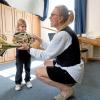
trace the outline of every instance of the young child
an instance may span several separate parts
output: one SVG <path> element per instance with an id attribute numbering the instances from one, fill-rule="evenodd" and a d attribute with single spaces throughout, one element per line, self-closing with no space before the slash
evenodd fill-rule
<path id="1" fill-rule="evenodd" d="M 26 85 L 29 89 L 30 88 L 32 87 L 32 83 L 30 81 L 31 76 L 30 78 L 30 72 L 31 58 L 30 54 L 26 51 L 28 50 L 22 50 L 18 48 L 16 48 L 16 69 L 15 84 L 16 84 L 15 89 L 17 91 L 21 90 L 22 86 L 21 84 L 22 82 L 22 78 L 23 66 L 25 69 L 25 79 L 24 79 L 26 83 Z M 21 19 L 20 18 L 17 22 L 17 27 L 16 31 L 17 31 L 14 35 L 15 37 L 16 34 L 25 33 L 26 31 L 26 26 L 27 28 L 25 20 Z"/>

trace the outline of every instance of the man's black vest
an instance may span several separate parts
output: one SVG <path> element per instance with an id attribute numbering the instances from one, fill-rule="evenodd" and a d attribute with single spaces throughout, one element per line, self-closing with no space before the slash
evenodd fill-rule
<path id="1" fill-rule="evenodd" d="M 68 33 L 72 38 L 72 43 L 64 52 L 57 56 L 56 61 L 56 63 L 62 66 L 63 67 L 69 66 L 68 67 L 81 63 L 80 62 L 80 48 L 78 39 L 75 33 L 76 32 L 74 32 L 68 27 L 62 30 L 63 31 L 69 32 Z"/>

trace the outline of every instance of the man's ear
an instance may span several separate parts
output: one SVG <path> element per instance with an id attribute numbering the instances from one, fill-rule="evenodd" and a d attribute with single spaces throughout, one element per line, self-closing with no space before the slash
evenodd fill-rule
<path id="1" fill-rule="evenodd" d="M 63 20 L 63 16 L 60 16 L 59 18 L 59 22 L 62 22 Z"/>

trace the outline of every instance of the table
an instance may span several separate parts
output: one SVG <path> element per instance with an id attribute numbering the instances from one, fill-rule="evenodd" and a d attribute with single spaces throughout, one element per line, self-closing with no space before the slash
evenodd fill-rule
<path id="1" fill-rule="evenodd" d="M 95 46 L 99 46 L 100 48 L 100 38 L 92 39 L 85 37 L 79 37 L 79 39 L 80 43 L 84 43 L 89 44 Z"/>
<path id="2" fill-rule="evenodd" d="M 92 57 L 88 57 L 88 60 L 99 60 L 100 62 L 100 55 L 99 57 L 100 53 L 100 38 L 92 39 L 85 37 L 78 37 L 79 39 L 80 45 L 82 43 L 90 45 L 94 46 L 93 47 L 93 56 Z M 98 51 L 95 50 L 96 48 L 97 50 Z M 89 50 L 89 52 L 90 52 L 90 51 Z"/>

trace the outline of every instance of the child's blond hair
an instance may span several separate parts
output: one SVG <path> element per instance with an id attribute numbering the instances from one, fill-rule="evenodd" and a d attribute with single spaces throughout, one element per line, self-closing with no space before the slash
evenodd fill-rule
<path id="1" fill-rule="evenodd" d="M 18 31 L 19 26 L 24 25 L 26 26 L 26 21 L 24 19 L 20 18 L 17 22 L 17 29 Z"/>

